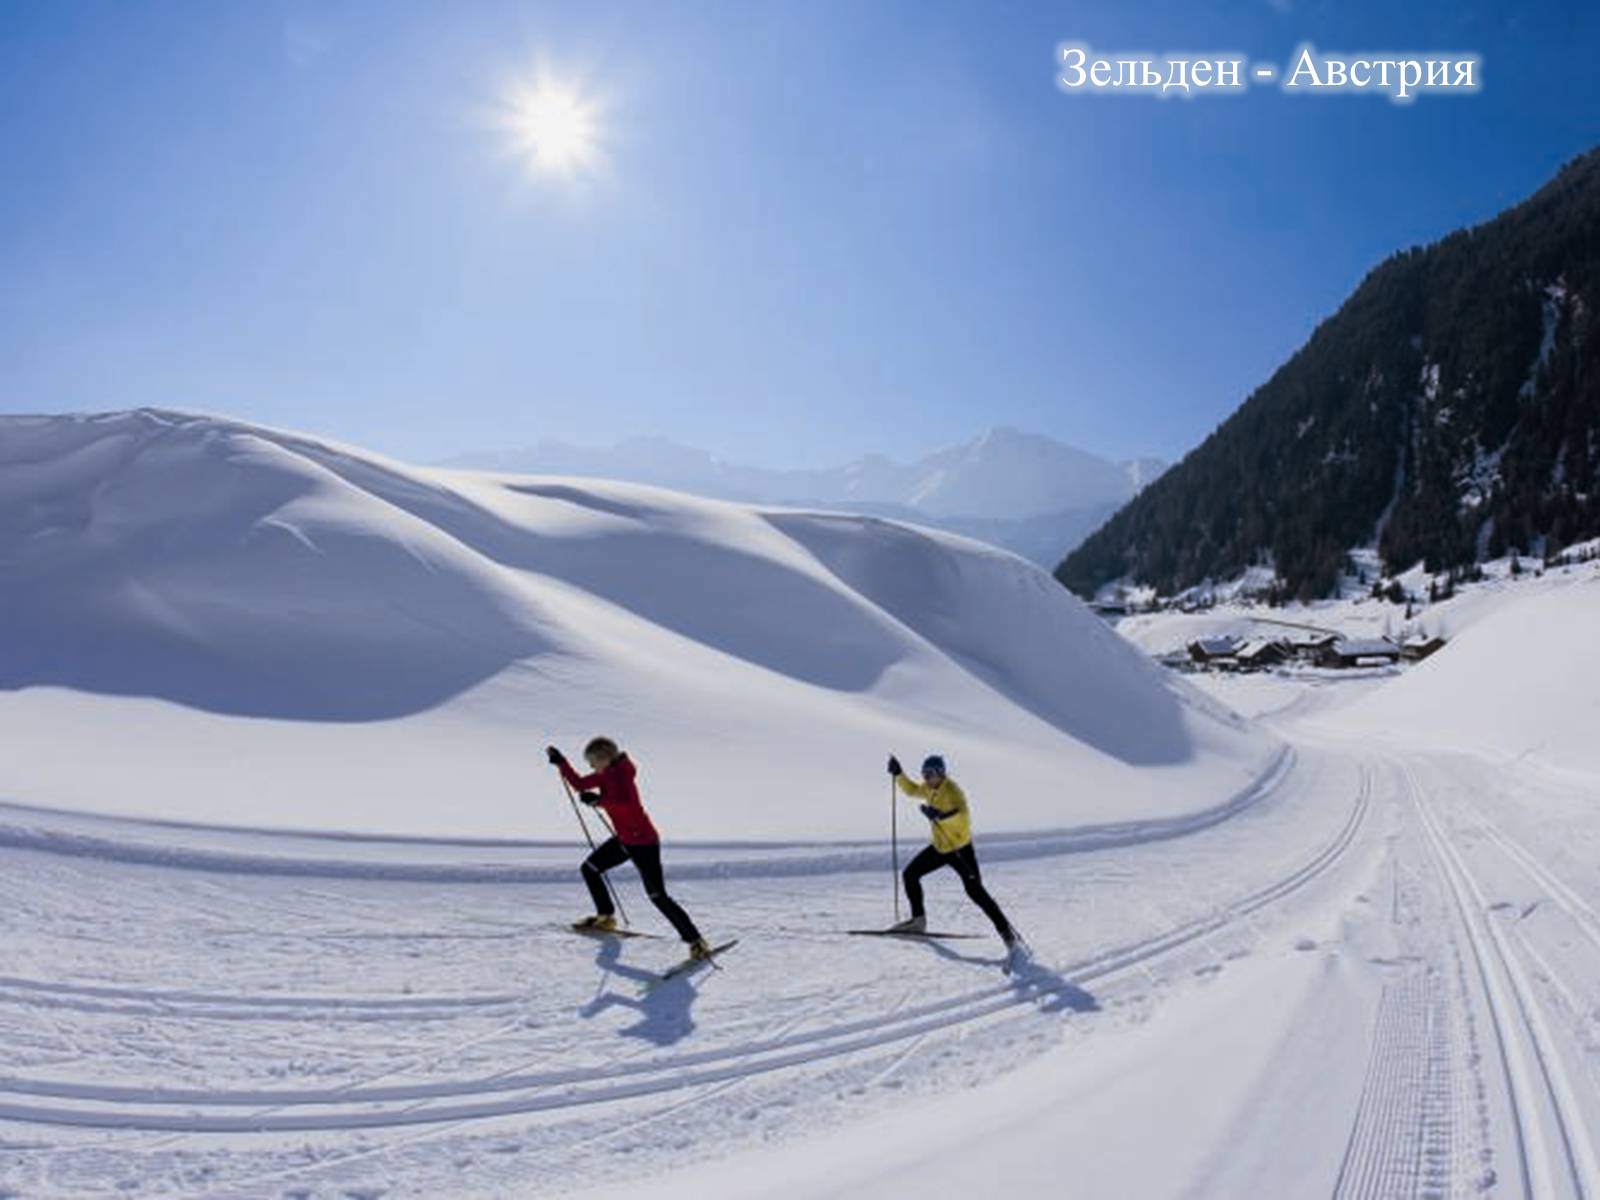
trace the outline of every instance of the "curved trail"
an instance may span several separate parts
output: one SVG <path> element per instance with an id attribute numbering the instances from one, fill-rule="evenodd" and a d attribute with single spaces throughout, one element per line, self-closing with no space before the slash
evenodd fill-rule
<path id="1" fill-rule="evenodd" d="M 721 1111 L 749 1095 L 763 1122 L 793 1101 L 771 1096 L 843 1079 L 847 1097 L 930 1086 L 926 1060 L 970 1046 L 960 1069 L 986 1077 L 1059 1038 L 1076 1012 L 1091 1014 L 1121 989 L 1131 995 L 1258 938 L 1256 919 L 1336 866 L 1363 828 L 1372 798 L 1364 773 L 1319 758 L 1306 764 L 1286 755 L 1264 779 L 1218 810 L 1177 821 L 1102 827 L 1025 843 L 997 837 L 987 874 L 1039 951 L 1039 965 L 1008 980 L 997 971 L 997 945 L 983 939 L 951 948 L 855 945 L 828 933 L 882 910 L 882 878 L 843 861 L 839 872 L 795 877 L 786 869 L 685 882 L 685 899 L 746 937 L 726 970 L 641 994 L 638 983 L 671 943 L 595 947 L 522 914 L 575 902 L 571 882 L 446 885 L 432 879 L 239 877 L 30 848 L 1 849 L 0 894 L 13 929 L 55 925 L 0 978 L 0 1030 L 20 1052 L 0 1069 L 0 1137 L 27 1149 L 0 1171 L 0 1185 L 77 1196 L 97 1193 L 106 1161 L 176 1172 L 214 1137 L 237 1138 L 227 1166 L 233 1180 L 360 1175 L 362 1162 L 418 1154 L 444 1142 L 478 1156 L 509 1127 L 539 1128 L 540 1155 L 553 1163 L 599 1135 L 586 1113 L 610 1109 L 605 1137 L 628 1144 L 624 1130 L 727 1122 Z M 956 924 L 973 922 L 952 883 L 935 879 L 929 899 Z M 496 1159 L 495 1186 L 542 1187 L 550 1175 Z M 291 1161 L 308 1138 L 323 1139 L 312 1163 Z M 818 932 L 783 937 L 798 910 Z M 1171 877 L 1183 890 L 1152 893 L 1147 880 Z M 358 978 L 363 991 L 330 990 L 329 981 Z M 1250 871 L 1222 869 L 1249 858 Z"/>
<path id="2" fill-rule="evenodd" d="M 0 850 L 37 851 L 57 856 L 243 876 L 293 877 L 314 880 L 361 880 L 422 883 L 571 884 L 573 847 L 565 843 L 457 842 L 420 838 L 366 839 L 355 836 L 172 824 L 44 810 L 0 802 Z M 1136 846 L 1191 836 L 1236 817 L 1271 796 L 1294 766 L 1294 752 L 1286 745 L 1251 784 L 1216 805 L 1178 815 L 1050 829 L 990 834 L 984 838 L 987 860 L 1015 861 Z M 886 870 L 889 850 L 879 843 L 793 843 L 692 843 L 677 847 L 672 872 L 678 880 L 797 877 Z M 288 916 L 307 915 L 279 908 Z"/>
<path id="3" fill-rule="evenodd" d="M 1199 988 L 1227 989 L 1238 961 L 1309 981 L 1319 959 L 1339 963 L 1346 987 L 1284 988 L 1286 1027 L 1367 1032 L 1339 1054 L 1352 1086 L 1335 1154 L 1320 1186 L 1340 1198 L 1491 1194 L 1600 1198 L 1594 1136 L 1600 1069 L 1582 1060 L 1580 1022 L 1600 1006 L 1600 902 L 1491 810 L 1487 792 L 1445 807 L 1435 793 L 1433 761 L 1298 735 L 1294 760 L 1223 819 L 1141 841 L 1103 833 L 1099 848 L 1068 836 L 984 858 L 989 884 L 1036 946 L 1038 964 L 1010 979 L 999 974 L 996 942 L 881 944 L 831 933 L 882 914 L 883 879 L 851 863 L 688 879 L 682 897 L 710 928 L 744 938 L 726 969 L 645 991 L 650 972 L 677 954 L 670 940 L 600 944 L 572 939 L 551 918 L 576 899 L 571 883 L 443 883 L 432 879 L 244 877 L 0 848 L 6 933 L 41 927 L 0 980 L 0 1034 L 14 1051 L 0 1070 L 0 1195 L 109 1196 L 128 1175 L 160 1181 L 163 1194 L 279 1196 L 388 1187 L 395 1194 L 524 1194 L 651 1175 L 682 1165 L 685 1147 L 728 1152 L 801 1135 L 825 1138 L 882 1110 L 1005 1077 L 1067 1039 L 1134 1046 L 1150 1013 L 1182 1014 Z M 1294 1173 L 1261 1147 L 1216 1175 L 1213 1194 L 1238 1194 Z M 954 880 L 933 877 L 930 900 L 943 923 L 977 929 Z M 1273 1053 L 1267 1079 L 1320 1070 L 1298 1037 Z M 1343 912 L 1343 939 L 1306 939 L 1302 930 Z"/>
<path id="4" fill-rule="evenodd" d="M 1115 976 L 1205 937 L 1293 892 L 1335 864 L 1357 834 L 1370 802 L 1366 778 L 1336 837 L 1298 868 L 1209 915 L 1128 944 L 1107 949 L 1056 969 L 1025 967 L 1016 979 L 877 1018 L 838 1024 L 787 1037 L 770 1038 L 698 1054 L 683 1054 L 596 1070 L 533 1072 L 512 1068 L 493 1077 L 442 1084 L 399 1084 L 335 1090 L 219 1091 L 77 1084 L 0 1077 L 0 1119 L 104 1127 L 200 1132 L 300 1131 L 424 1123 L 567 1108 L 683 1088 L 815 1062 L 832 1056 L 879 1048 L 999 1014 L 1009 1009 L 1035 1007 L 1065 992 Z M 278 1106 L 277 1111 L 234 1114 L 207 1110 L 262 1105 Z M 80 1102 L 109 1101 L 114 1105 L 22 1103 L 21 1096 Z"/>

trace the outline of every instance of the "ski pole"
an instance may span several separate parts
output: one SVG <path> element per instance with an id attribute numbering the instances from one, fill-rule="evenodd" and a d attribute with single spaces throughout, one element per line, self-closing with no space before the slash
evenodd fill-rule
<path id="1" fill-rule="evenodd" d="M 572 788 L 563 775 L 560 781 L 592 853 L 597 847 Z M 608 877 L 602 874 L 602 880 L 617 907 L 625 927 L 631 926 L 631 922 L 618 892 Z M 610 833 L 615 836 L 603 814 L 599 814 L 602 822 Z"/>
<path id="2" fill-rule="evenodd" d="M 563 777 L 561 781 L 563 788 L 589 847 L 592 852 L 597 848 L 589 828 L 571 788 Z"/>
<path id="3" fill-rule="evenodd" d="M 901 918 L 900 891 L 900 873 L 898 851 L 897 818 L 898 813 L 895 778 L 891 775 L 889 782 L 889 793 L 890 797 L 892 861 L 893 866 L 892 885 L 894 900 L 895 921 L 898 925 Z"/>

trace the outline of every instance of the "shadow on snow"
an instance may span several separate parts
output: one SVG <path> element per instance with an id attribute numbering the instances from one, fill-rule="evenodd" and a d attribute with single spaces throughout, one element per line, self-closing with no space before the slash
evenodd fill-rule
<path id="1" fill-rule="evenodd" d="M 578 1010 L 582 1018 L 591 1019 L 613 1008 L 636 1010 L 640 1018 L 636 1023 L 619 1030 L 619 1036 L 634 1038 L 659 1046 L 670 1046 L 692 1033 L 696 1026 L 690 1012 L 697 995 L 691 971 L 662 982 L 658 973 L 632 966 L 621 961 L 622 940 L 614 937 L 601 940 L 595 961 L 603 973 L 596 995 Z M 643 985 L 647 990 L 632 994 L 610 987 L 613 977 Z"/>

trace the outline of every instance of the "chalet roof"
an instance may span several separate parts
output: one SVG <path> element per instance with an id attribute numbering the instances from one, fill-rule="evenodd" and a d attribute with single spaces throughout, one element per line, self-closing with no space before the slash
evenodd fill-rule
<path id="1" fill-rule="evenodd" d="M 1333 650 L 1338 656 L 1352 658 L 1394 656 L 1399 654 L 1399 646 L 1385 638 L 1378 639 L 1340 639 L 1333 644 Z"/>
<path id="2" fill-rule="evenodd" d="M 1231 636 L 1203 637 L 1198 639 L 1191 645 L 1198 646 L 1202 653 L 1213 657 L 1231 655 L 1238 651 L 1242 644 L 1239 640 Z"/>
<path id="3" fill-rule="evenodd" d="M 1289 635 L 1281 640 L 1292 647 L 1314 647 L 1328 645 L 1340 640 L 1340 635 L 1333 633 L 1317 633 L 1307 631 Z"/>
<path id="4" fill-rule="evenodd" d="M 1239 658 L 1254 658 L 1265 652 L 1282 652 L 1284 648 L 1283 642 L 1276 639 L 1255 639 L 1244 644 L 1236 651 Z"/>

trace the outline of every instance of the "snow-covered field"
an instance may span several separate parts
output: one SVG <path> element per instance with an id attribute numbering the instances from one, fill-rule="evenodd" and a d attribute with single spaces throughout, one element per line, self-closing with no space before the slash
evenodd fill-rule
<path id="1" fill-rule="evenodd" d="M 1376 751 L 1289 723 L 1294 758 L 1225 820 L 1188 833 L 1131 829 L 1043 846 L 984 841 L 988 882 L 1032 941 L 1037 965 L 1008 979 L 992 939 L 923 944 L 851 938 L 840 931 L 884 922 L 892 909 L 886 872 L 793 846 L 777 870 L 755 857 L 715 872 L 710 848 L 681 848 L 679 893 L 713 934 L 741 937 L 723 967 L 651 988 L 647 973 L 677 958 L 668 940 L 591 944 L 559 929 L 576 889 L 558 878 L 497 881 L 257 875 L 77 855 L 68 844 L 0 849 L 7 970 L 0 982 L 0 1029 L 9 1052 L 0 1091 L 0 1188 L 13 1195 L 399 1196 L 538 1194 L 613 1185 L 620 1195 L 961 1195 L 978 1186 L 1033 1195 L 1068 1177 L 1075 1195 L 1593 1195 L 1600 1110 L 1600 892 L 1592 871 L 1600 830 L 1588 798 L 1455 754 Z M 981 932 L 952 879 L 934 880 L 930 899 L 939 923 Z M 623 899 L 638 914 L 650 911 L 630 880 Z"/>
<path id="2" fill-rule="evenodd" d="M 1595 700 L 1593 583 L 1507 584 L 1448 648 L 1397 678 L 1223 677 L 1169 678 L 1024 563 L 959 540 L 869 521 L 705 503 L 641 489 L 415 471 L 301 439 L 147 413 L 0 440 L 0 568 L 7 582 L 0 719 L 9 734 L 0 819 L 0 1196 L 475 1197 L 602 1191 L 621 1196 L 1600 1196 L 1600 773 L 1584 738 Z M 714 939 L 740 938 L 720 966 L 651 986 L 680 951 L 670 939 L 587 942 L 561 927 L 581 910 L 574 844 L 536 754 L 547 730 L 570 743 L 601 727 L 638 745 L 676 892 Z M 934 923 L 977 937 L 937 943 L 848 937 L 893 917 L 882 756 L 887 747 L 947 750 L 973 799 L 986 881 L 1032 944 L 1033 964 L 1003 975 L 998 945 L 948 873 L 928 882 Z M 622 895 L 640 928 L 667 933 L 626 871 Z"/>
<path id="3" fill-rule="evenodd" d="M 1342 722 L 1352 731 L 1370 736 L 1425 740 L 1433 745 L 1470 748 L 1493 760 L 1571 770 L 1589 778 L 1600 777 L 1600 630 L 1600 570 L 1591 568 L 1548 576 L 1549 582 L 1503 597 L 1500 604 L 1480 616 L 1427 670 L 1410 673 L 1354 711 Z"/>
<path id="4" fill-rule="evenodd" d="M 1137 654 L 1032 564 L 969 540 L 868 518 L 741 506 L 624 484 L 414 469 L 346 447 L 221 420 L 145 411 L 88 418 L 0 418 L 0 723 L 11 742 L 0 798 L 53 808 L 247 827 L 507 839 L 572 838 L 572 818 L 541 754 L 552 739 L 574 753 L 590 735 L 610 733 L 634 754 L 659 823 L 669 838 L 736 840 L 879 837 L 886 825 L 881 770 L 887 752 L 943 752 L 983 805 L 983 828 L 1021 830 L 1190 812 L 1225 802 L 1268 766 L 1278 747 Z"/>

